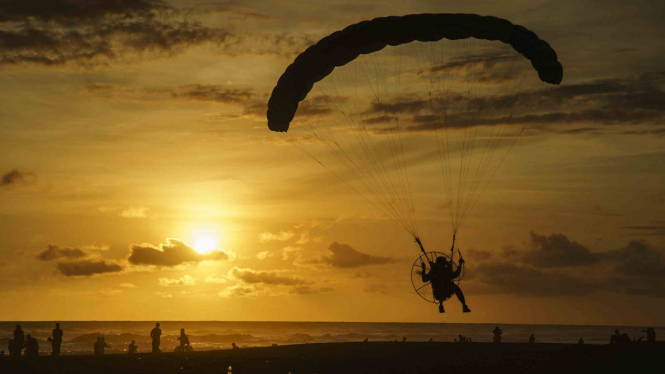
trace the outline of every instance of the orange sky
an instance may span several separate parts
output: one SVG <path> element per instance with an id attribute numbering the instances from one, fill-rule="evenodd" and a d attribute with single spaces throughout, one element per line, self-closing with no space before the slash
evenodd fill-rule
<path id="1" fill-rule="evenodd" d="M 133 1 L 111 6 L 104 2 L 68 10 L 57 0 L 52 7 L 0 5 L 0 121 L 0 295 L 2 320 L 199 320 L 423 321 L 656 325 L 665 324 L 665 217 L 664 147 L 665 97 L 662 2 L 575 1 L 482 1 L 473 6 L 452 2 L 314 2 L 212 1 L 200 3 Z M 458 234 L 458 244 L 467 262 L 467 277 L 462 285 L 473 313 L 463 315 L 456 299 L 449 302 L 445 316 L 414 294 L 408 274 L 419 252 L 413 238 L 319 165 L 266 129 L 265 104 L 279 76 L 301 50 L 329 33 L 366 18 L 425 12 L 468 12 L 503 17 L 533 30 L 556 49 L 565 70 L 564 83 L 551 94 L 561 102 L 545 110 L 560 118 L 530 124 Z M 412 168 L 421 239 L 429 249 L 449 249 L 451 232 L 446 209 L 425 162 Z"/>

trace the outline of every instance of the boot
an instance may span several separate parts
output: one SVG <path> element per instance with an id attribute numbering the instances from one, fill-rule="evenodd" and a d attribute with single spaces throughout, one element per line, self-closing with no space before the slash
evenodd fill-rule
<path id="1" fill-rule="evenodd" d="M 439 313 L 445 313 L 444 308 L 442 304 L 440 304 L 439 307 Z"/>
<path id="2" fill-rule="evenodd" d="M 468 313 L 472 311 L 469 309 L 467 305 L 463 305 L 463 313 Z"/>

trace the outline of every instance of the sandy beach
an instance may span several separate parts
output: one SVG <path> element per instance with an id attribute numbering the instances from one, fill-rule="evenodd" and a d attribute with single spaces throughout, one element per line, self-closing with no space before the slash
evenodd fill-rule
<path id="1" fill-rule="evenodd" d="M 110 354 L 102 356 L 84 355 L 11 359 L 5 356 L 0 361 L 0 373 L 196 373 L 228 373 L 230 366 L 234 374 L 265 373 L 297 374 L 328 373 L 573 373 L 660 373 L 665 365 L 665 344 L 648 345 L 642 342 L 625 346 L 509 343 L 496 344 L 488 343 L 472 343 L 463 345 L 452 343 L 422 343 L 370 342 L 366 343 L 345 343 L 309 344 L 199 352 L 184 354 L 165 353 L 157 355 L 146 353 L 134 355 Z"/>

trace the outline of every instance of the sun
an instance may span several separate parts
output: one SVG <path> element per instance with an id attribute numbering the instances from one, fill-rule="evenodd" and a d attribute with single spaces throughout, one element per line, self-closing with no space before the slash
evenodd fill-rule
<path id="1" fill-rule="evenodd" d="M 194 246 L 195 250 L 200 253 L 203 254 L 208 253 L 216 249 L 216 244 L 214 238 L 209 236 L 204 236 L 196 239 Z"/>

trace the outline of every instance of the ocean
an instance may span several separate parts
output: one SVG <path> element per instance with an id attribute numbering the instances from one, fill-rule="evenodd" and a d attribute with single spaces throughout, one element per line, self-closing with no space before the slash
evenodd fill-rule
<path id="1" fill-rule="evenodd" d="M 396 340 L 419 341 L 453 342 L 460 334 L 478 342 L 491 342 L 494 324 L 401 323 L 289 322 L 159 321 L 162 329 L 161 349 L 165 352 L 172 351 L 178 344 L 177 338 L 184 327 L 195 351 L 223 349 L 231 349 L 231 343 L 244 347 L 333 342 L 357 342 L 367 339 L 371 341 L 392 341 Z M 61 354 L 92 354 L 97 336 L 102 335 L 111 347 L 106 349 L 106 353 L 125 353 L 130 341 L 135 340 L 140 352 L 148 352 L 152 349 L 149 334 L 155 322 L 107 321 L 59 321 L 64 334 Z M 517 325 L 501 324 L 503 342 L 527 342 L 530 335 L 534 333 L 537 343 L 576 343 L 581 336 L 587 344 L 608 344 L 610 335 L 617 329 L 633 338 L 644 336 L 646 327 L 549 325 Z M 30 334 L 39 340 L 41 354 L 50 354 L 50 344 L 47 340 L 56 322 L 39 322 L 0 322 L 0 350 L 6 350 L 16 324 L 20 323 L 25 335 Z M 657 338 L 665 335 L 665 327 L 656 328 Z"/>

